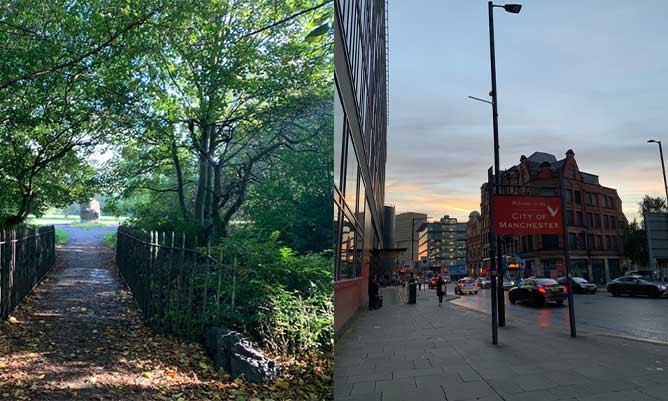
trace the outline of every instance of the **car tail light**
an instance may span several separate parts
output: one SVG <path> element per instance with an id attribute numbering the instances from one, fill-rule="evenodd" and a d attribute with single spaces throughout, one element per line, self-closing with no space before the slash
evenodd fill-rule
<path id="1" fill-rule="evenodd" d="M 478 284 L 477 282 L 476 282 L 474 282 L 474 286 L 476 286 L 477 288 Z"/>
<path id="2" fill-rule="evenodd" d="M 563 290 L 564 292 L 568 292 L 568 288 L 565 286 L 563 286 Z"/>
<path id="3" fill-rule="evenodd" d="M 539 287 L 538 290 L 540 293 L 545 293 L 546 291 L 547 290 L 543 287 Z"/>

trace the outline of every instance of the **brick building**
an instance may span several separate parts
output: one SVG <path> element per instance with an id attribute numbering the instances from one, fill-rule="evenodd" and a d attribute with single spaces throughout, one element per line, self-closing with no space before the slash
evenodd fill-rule
<path id="1" fill-rule="evenodd" d="M 483 250 L 482 229 L 483 219 L 478 211 L 472 211 L 469 215 L 469 219 L 466 225 L 467 251 L 466 264 L 468 274 L 474 276 L 478 276 L 482 273 L 483 263 L 483 255 L 487 256 L 488 252 L 488 249 Z"/>
<path id="2" fill-rule="evenodd" d="M 559 169 L 564 177 L 566 212 L 568 227 L 568 238 L 571 251 L 571 270 L 574 275 L 582 276 L 595 283 L 603 283 L 622 274 L 622 241 L 623 229 L 628 222 L 622 211 L 622 204 L 616 190 L 601 185 L 598 176 L 580 171 L 572 150 L 568 150 L 564 159 L 558 160 L 551 154 L 537 152 L 528 157 L 522 156 L 519 164 L 501 172 L 501 183 L 508 185 L 529 185 L 534 188 L 518 187 L 503 187 L 499 194 L 558 196 Z M 562 235 L 506 235 L 501 238 L 503 255 L 519 254 L 525 263 L 523 276 L 531 275 L 553 277 L 564 275 L 563 240 Z M 488 232 L 489 228 L 488 189 L 485 182 L 481 188 L 481 216 L 470 215 L 467 230 L 469 249 L 468 268 L 481 269 L 489 264 L 489 253 Z"/>

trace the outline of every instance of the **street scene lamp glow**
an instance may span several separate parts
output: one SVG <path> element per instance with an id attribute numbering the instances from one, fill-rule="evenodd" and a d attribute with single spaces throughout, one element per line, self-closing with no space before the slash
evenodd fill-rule
<path id="1" fill-rule="evenodd" d="M 507 12 L 516 14 L 520 13 L 522 6 L 521 4 L 507 4 L 502 7 L 507 11 Z"/>

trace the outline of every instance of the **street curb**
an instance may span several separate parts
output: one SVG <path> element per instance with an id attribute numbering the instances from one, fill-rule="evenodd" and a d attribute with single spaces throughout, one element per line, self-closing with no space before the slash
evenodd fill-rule
<path id="1" fill-rule="evenodd" d="M 668 347 L 668 341 L 657 340 L 640 338 L 628 336 L 627 335 L 610 333 L 589 331 L 583 330 L 586 333 L 592 335 L 600 336 L 617 338 L 644 343 L 646 343 Z"/>
<path id="2" fill-rule="evenodd" d="M 668 347 L 668 341 L 657 340 L 640 338 L 619 334 L 587 330 L 588 329 L 578 329 L 578 334 L 607 337 L 622 339 L 643 343 L 647 343 L 655 345 L 664 346 Z M 453 306 L 462 308 L 471 311 L 475 312 L 479 314 L 488 316 L 485 312 L 463 305 L 453 304 Z M 506 316 L 506 321 L 524 322 L 523 320 L 510 317 Z"/>

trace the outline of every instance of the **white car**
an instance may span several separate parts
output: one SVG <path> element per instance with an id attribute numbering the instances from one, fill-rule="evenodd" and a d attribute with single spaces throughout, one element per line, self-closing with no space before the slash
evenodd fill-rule
<path id="1" fill-rule="evenodd" d="M 469 294 L 473 293 L 477 294 L 479 289 L 478 285 L 477 285 L 476 281 L 469 277 L 458 280 L 454 290 L 455 294 Z"/>

